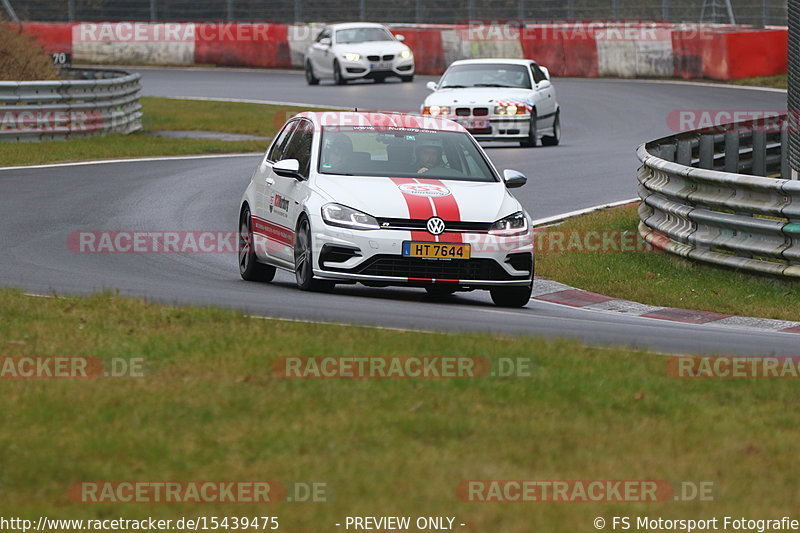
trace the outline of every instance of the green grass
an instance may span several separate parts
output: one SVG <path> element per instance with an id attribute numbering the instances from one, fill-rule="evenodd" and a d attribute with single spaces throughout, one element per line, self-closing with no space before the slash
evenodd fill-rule
<path id="1" fill-rule="evenodd" d="M 147 135 L 147 131 L 162 130 L 191 130 L 249 134 L 264 137 L 273 137 L 289 116 L 305 110 L 296 107 L 265 105 L 258 104 L 177 100 L 164 98 L 142 97 L 141 101 L 143 108 L 143 132 L 127 135 L 114 134 L 101 137 L 78 138 L 66 141 L 50 141 L 38 143 L 6 143 L 0 153 L 0 166 L 28 165 L 98 159 L 179 155 L 255 152 L 265 151 L 269 141 L 228 141 L 161 138 Z"/>
<path id="2" fill-rule="evenodd" d="M 544 250 L 537 254 L 537 273 L 545 277 L 587 290 L 651 305 L 713 311 L 730 314 L 800 321 L 800 282 L 752 275 L 695 263 L 663 253 L 619 252 L 595 253 L 584 252 L 550 253 Z M 558 231 L 614 230 L 635 232 L 639 220 L 635 206 L 605 210 L 576 218 L 551 229 Z"/>
<path id="3" fill-rule="evenodd" d="M 464 531 L 590 531 L 595 516 L 645 515 L 672 518 L 697 518 L 730 514 L 757 517 L 782 516 L 797 506 L 796 480 L 800 474 L 796 453 L 800 415 L 794 407 L 800 396 L 792 380 L 689 380 L 666 377 L 664 357 L 637 351 L 590 348 L 575 342 L 469 334 L 430 334 L 256 319 L 225 310 L 164 307 L 104 294 L 86 298 L 34 298 L 9 290 L 0 292 L 0 343 L 6 356 L 50 356 L 143 357 L 145 377 L 85 380 L 0 380 L 0 492 L 0 516 L 84 518 L 277 515 L 286 531 L 331 531 L 349 515 L 447 515 L 469 525 Z M 271 374 L 275 358 L 285 356 L 452 355 L 528 357 L 536 362 L 532 377 L 443 380 L 401 379 L 365 380 L 281 380 Z M 716 483 L 716 501 L 681 503 L 467 503 L 456 498 L 456 486 L 465 479 L 576 479 L 707 480 Z M 327 483 L 328 503 L 230 504 L 89 504 L 72 502 L 66 494 L 72 484 L 89 480 L 174 481 L 298 481 Z"/>
<path id="4" fill-rule="evenodd" d="M 730 81 L 729 83 L 737 85 L 743 85 L 761 87 L 767 87 L 785 89 L 788 87 L 787 74 L 781 74 L 781 75 L 758 77 L 744 78 Z"/>

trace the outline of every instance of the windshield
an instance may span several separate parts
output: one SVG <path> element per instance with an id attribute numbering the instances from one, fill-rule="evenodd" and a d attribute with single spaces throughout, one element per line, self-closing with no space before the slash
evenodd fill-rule
<path id="1" fill-rule="evenodd" d="M 336 31 L 336 44 L 358 43 L 374 41 L 390 41 L 394 40 L 393 36 L 384 28 L 370 27 L 365 28 L 353 28 L 340 30 Z"/>
<path id="2" fill-rule="evenodd" d="M 411 128 L 375 128 L 371 127 L 323 127 L 318 171 L 323 174 L 334 174 L 354 176 L 402 177 L 425 177 L 466 181 L 493 182 L 497 181 L 488 163 L 468 134 L 463 132 L 426 130 Z"/>
<path id="3" fill-rule="evenodd" d="M 444 75 L 440 83 L 440 88 L 498 87 L 531 89 L 531 82 L 527 67 L 523 65 L 501 64 L 465 64 L 451 67 Z"/>

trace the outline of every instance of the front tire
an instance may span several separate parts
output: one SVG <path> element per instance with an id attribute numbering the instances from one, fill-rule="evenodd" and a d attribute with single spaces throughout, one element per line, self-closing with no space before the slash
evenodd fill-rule
<path id="1" fill-rule="evenodd" d="M 249 208 L 245 207 L 242 212 L 240 217 L 239 246 L 239 268 L 241 277 L 247 281 L 252 281 L 269 282 L 273 280 L 277 269 L 273 266 L 267 265 L 258 262 L 254 249 L 254 242 L 252 226 L 252 220 Z"/>
<path id="2" fill-rule="evenodd" d="M 509 307 L 516 308 L 523 307 L 531 300 L 532 288 L 532 281 L 530 285 L 523 287 L 502 287 L 494 288 L 490 290 L 491 297 L 496 306 L 503 307 Z"/>
<path id="3" fill-rule="evenodd" d="M 333 289 L 334 283 L 328 280 L 313 279 L 313 256 L 311 230 L 309 221 L 307 217 L 303 216 L 298 223 L 294 247 L 295 274 L 297 287 L 301 290 L 308 291 L 329 291 Z"/>
<path id="4" fill-rule="evenodd" d="M 520 141 L 520 147 L 535 147 L 537 144 L 537 116 L 535 108 L 531 113 L 530 123 L 528 137 L 524 140 Z"/>
<path id="5" fill-rule="evenodd" d="M 305 75 L 308 85 L 318 85 L 320 81 L 313 73 L 313 68 L 310 61 L 306 60 L 305 67 Z"/>
<path id="6" fill-rule="evenodd" d="M 334 83 L 337 85 L 344 85 L 348 82 L 342 75 L 341 68 L 339 64 L 338 60 L 334 60 L 333 65 L 333 71 Z"/>
<path id="7" fill-rule="evenodd" d="M 560 111 L 557 111 L 554 120 L 553 124 L 553 128 L 554 136 L 542 136 L 542 146 L 556 146 L 559 144 L 561 136 L 560 115 Z"/>

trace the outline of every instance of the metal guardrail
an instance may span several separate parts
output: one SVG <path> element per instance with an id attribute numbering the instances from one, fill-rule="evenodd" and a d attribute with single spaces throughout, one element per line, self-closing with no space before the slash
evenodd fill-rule
<path id="1" fill-rule="evenodd" d="M 0 82 L 0 142 L 17 142 L 51 140 L 114 133 L 127 134 L 141 129 L 141 107 L 139 100 L 141 75 L 117 70 L 83 68 L 79 69 L 65 69 L 61 72 L 67 79 L 52 81 L 14 82 Z"/>
<path id="2" fill-rule="evenodd" d="M 780 178 L 789 175 L 786 153 L 785 115 L 769 127 L 754 127 L 753 121 L 731 125 L 729 131 L 701 130 L 667 137 L 638 146 L 637 155 L 642 164 L 638 174 L 640 203 L 639 212 L 639 231 L 643 238 L 656 247 L 685 258 L 743 270 L 781 276 L 800 277 L 800 181 Z"/>

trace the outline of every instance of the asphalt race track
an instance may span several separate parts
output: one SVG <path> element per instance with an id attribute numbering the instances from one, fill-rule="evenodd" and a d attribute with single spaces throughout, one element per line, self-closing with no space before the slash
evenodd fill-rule
<path id="1" fill-rule="evenodd" d="M 339 286 L 333 294 L 304 293 L 294 288 L 294 276 L 280 271 L 272 284 L 246 283 L 239 278 L 236 254 L 78 254 L 66 246 L 69 234 L 79 231 L 120 230 L 233 230 L 236 226 L 238 202 L 259 156 L 216 157 L 0 170 L 0 248 L 0 284 L 39 293 L 90 293 L 104 288 L 119 289 L 121 294 L 169 303 L 225 306 L 264 316 L 430 330 L 503 332 L 577 338 L 598 344 L 640 346 L 663 352 L 800 355 L 796 335 L 681 324 L 584 310 L 535 301 L 519 311 L 495 308 L 485 292 L 464 293 L 444 303 L 431 302 L 421 289 L 372 289 L 359 286 Z M 562 146 L 525 149 L 512 145 L 486 145 L 498 169 L 515 168 L 529 175 L 529 184 L 515 192 L 535 219 L 636 196 L 636 144 L 672 133 L 666 124 L 669 113 L 681 109 L 785 110 L 786 93 L 641 81 L 555 79 L 562 114 L 563 134 Z M 433 78 L 419 77 L 412 84 L 401 83 L 307 86 L 299 74 L 240 70 L 214 70 L 142 69 L 145 95 L 224 97 L 375 109 L 416 110 L 427 92 L 424 83 Z"/>

